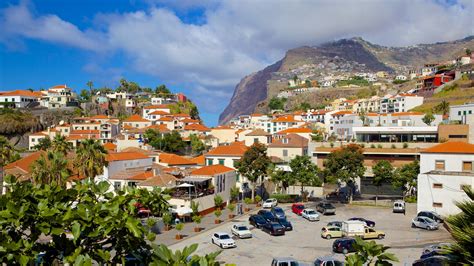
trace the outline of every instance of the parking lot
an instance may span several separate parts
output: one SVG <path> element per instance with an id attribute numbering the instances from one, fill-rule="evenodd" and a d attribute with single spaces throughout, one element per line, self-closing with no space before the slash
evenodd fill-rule
<path id="1" fill-rule="evenodd" d="M 386 232 L 386 238 L 382 240 L 375 240 L 379 243 L 390 246 L 389 252 L 395 253 L 401 262 L 396 265 L 409 265 L 419 257 L 424 246 L 430 244 L 450 241 L 450 235 L 442 225 L 438 231 L 426 231 L 422 229 L 411 228 L 411 220 L 416 214 L 416 209 L 414 205 L 408 206 L 406 215 L 392 213 L 391 208 L 337 205 L 336 215 L 322 216 L 320 221 L 310 222 L 292 213 L 289 205 L 279 205 L 285 210 L 288 220 L 293 224 L 294 230 L 288 232 L 283 236 L 272 236 L 252 227 L 253 239 L 236 239 L 236 248 L 224 250 L 218 258 L 224 263 L 233 263 L 239 265 L 270 265 L 273 257 L 292 257 L 303 263 L 312 263 L 317 257 L 331 255 L 343 261 L 345 257 L 341 254 L 333 254 L 331 246 L 334 240 L 322 239 L 320 235 L 322 227 L 330 221 L 343 221 L 353 217 L 362 217 L 376 222 L 375 229 Z M 221 249 L 210 242 L 212 232 L 222 231 L 230 233 L 231 224 L 238 223 L 248 225 L 248 214 L 240 218 L 224 224 L 212 230 L 191 237 L 171 246 L 172 249 L 180 249 L 194 243 L 199 243 L 198 254 L 205 254 Z M 314 207 L 315 203 L 307 203 L 306 207 Z"/>

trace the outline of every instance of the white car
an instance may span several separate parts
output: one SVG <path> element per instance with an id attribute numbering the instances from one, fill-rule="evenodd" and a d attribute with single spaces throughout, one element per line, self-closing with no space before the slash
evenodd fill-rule
<path id="1" fill-rule="evenodd" d="M 232 226 L 231 231 L 232 234 L 240 238 L 252 238 L 252 234 L 250 230 L 249 230 L 247 226 L 239 224 L 236 224 Z"/>
<path id="2" fill-rule="evenodd" d="M 271 208 L 277 206 L 278 204 L 277 200 L 273 198 L 268 198 L 270 199 L 265 200 L 262 206 L 264 208 Z"/>
<path id="3" fill-rule="evenodd" d="M 225 248 L 229 248 L 236 247 L 236 243 L 235 242 L 230 236 L 230 235 L 224 232 L 217 232 L 215 233 L 214 233 L 211 239 L 211 241 L 214 245 L 215 244 L 223 249 Z"/>
<path id="4" fill-rule="evenodd" d="M 310 221 L 319 221 L 320 219 L 320 217 L 318 213 L 313 209 L 304 209 L 302 212 L 302 217 Z"/>

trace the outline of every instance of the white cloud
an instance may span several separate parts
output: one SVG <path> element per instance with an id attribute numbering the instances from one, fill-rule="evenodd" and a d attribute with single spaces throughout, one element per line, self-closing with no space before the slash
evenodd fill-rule
<path id="1" fill-rule="evenodd" d="M 192 84 L 191 97 L 196 98 L 201 107 L 216 110 L 216 105 L 208 104 L 213 97 L 219 98 L 218 108 L 222 108 L 230 97 L 234 87 L 241 78 L 281 58 L 286 50 L 303 45 L 311 45 L 346 37 L 361 36 L 377 44 L 398 46 L 452 40 L 474 34 L 472 21 L 473 5 L 472 0 L 461 0 L 454 4 L 437 0 L 411 0 L 389 1 L 367 0 L 361 1 L 325 0 L 320 1 L 300 0 L 291 1 L 283 0 L 239 0 L 229 1 L 207 0 L 198 4 L 194 1 L 177 1 L 172 6 L 162 7 L 167 3 L 160 0 L 149 0 L 152 4 L 148 10 L 118 14 L 101 14 L 96 17 L 96 25 L 92 28 L 83 30 L 55 15 L 34 15 L 26 5 L 12 6 L 3 10 L 0 25 L 6 31 L 0 39 L 4 42 L 21 37 L 37 39 L 99 52 L 108 51 L 124 54 L 132 64 L 120 67 L 159 77 L 163 82 Z M 204 24 L 186 24 L 171 9 L 179 13 L 192 8 L 206 8 Z"/>

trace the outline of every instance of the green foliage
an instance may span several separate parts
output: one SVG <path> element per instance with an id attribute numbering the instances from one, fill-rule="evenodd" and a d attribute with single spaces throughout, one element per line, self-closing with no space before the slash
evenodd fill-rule
<path id="1" fill-rule="evenodd" d="M 79 145 L 76 150 L 76 157 L 74 163 L 74 165 L 81 176 L 91 179 L 103 173 L 103 168 L 108 165 L 106 158 L 107 152 L 99 140 L 87 139 L 88 140 L 81 141 Z"/>
<path id="2" fill-rule="evenodd" d="M 298 195 L 290 194 L 273 194 L 269 197 L 277 199 L 278 202 L 281 203 L 292 203 L 297 201 Z"/>
<path id="3" fill-rule="evenodd" d="M 88 102 L 92 101 L 91 100 L 91 94 L 89 90 L 83 89 L 82 89 L 79 96 L 79 101 L 83 103 Z"/>
<path id="4" fill-rule="evenodd" d="M 205 146 L 204 144 L 199 138 L 196 134 L 192 134 L 188 137 L 190 137 L 191 147 L 194 154 L 200 154 L 204 149 L 205 151 Z"/>
<path id="5" fill-rule="evenodd" d="M 239 196 L 240 192 L 238 187 L 235 186 L 231 188 L 230 193 L 231 201 L 237 201 Z"/>
<path id="6" fill-rule="evenodd" d="M 36 150 L 41 150 L 45 151 L 51 148 L 52 143 L 50 138 L 48 137 L 44 137 L 46 138 L 39 139 L 38 143 L 32 147 Z"/>
<path id="7" fill-rule="evenodd" d="M 354 85 L 363 87 L 364 86 L 369 86 L 370 83 L 366 80 L 360 77 L 355 76 L 353 77 L 352 77 L 348 80 L 341 80 L 336 83 L 336 86 L 340 87 L 345 86 Z"/>
<path id="8" fill-rule="evenodd" d="M 408 143 L 404 142 L 406 143 L 403 143 L 403 148 L 406 148 L 404 149 L 408 148 Z"/>
<path id="9" fill-rule="evenodd" d="M 352 186 L 356 178 L 363 178 L 365 171 L 364 162 L 364 158 L 363 154 L 362 149 L 359 145 L 351 144 L 346 146 L 341 149 L 336 150 L 330 153 L 324 163 L 327 170 L 328 175 L 327 177 L 328 181 L 334 181 L 339 179 L 346 182 L 351 186 Z"/>
<path id="10" fill-rule="evenodd" d="M 439 104 L 434 107 L 434 110 L 438 113 L 442 113 L 440 114 L 447 115 L 449 113 L 450 105 L 446 100 L 444 100 L 439 103 Z"/>
<path id="11" fill-rule="evenodd" d="M 252 204 L 252 202 L 253 202 L 251 198 L 244 198 L 244 203 L 248 205 Z"/>
<path id="12" fill-rule="evenodd" d="M 324 139 L 324 134 L 319 130 L 313 130 L 312 135 L 311 133 L 311 137 L 312 141 L 318 142 L 322 142 Z"/>
<path id="13" fill-rule="evenodd" d="M 164 224 L 169 226 L 170 225 L 172 224 L 172 217 L 170 213 L 166 212 L 164 214 L 163 212 L 162 219 Z"/>
<path id="14" fill-rule="evenodd" d="M 467 196 L 466 200 L 456 202 L 456 206 L 462 211 L 455 215 L 449 216 L 446 221 L 451 230 L 451 234 L 455 241 L 454 245 L 444 247 L 446 252 L 454 257 L 452 262 L 454 262 L 458 265 L 473 265 L 474 261 L 474 228 L 473 224 L 474 218 L 474 191 L 468 184 L 462 187 Z"/>
<path id="15" fill-rule="evenodd" d="M 181 136 L 177 131 L 173 131 L 170 133 L 162 134 L 157 131 L 152 129 L 148 129 L 144 135 L 147 141 L 153 148 L 161 150 L 165 152 L 177 152 L 181 150 L 186 146 L 184 141 L 182 140 Z"/>
<path id="16" fill-rule="evenodd" d="M 417 200 L 416 196 L 409 196 L 405 198 L 405 202 L 408 203 L 416 203 L 417 201 Z"/>
<path id="17" fill-rule="evenodd" d="M 195 216 L 199 214 L 199 202 L 193 201 L 191 201 L 190 206 L 190 207 L 192 211 L 192 215 L 194 215 Z"/>
<path id="18" fill-rule="evenodd" d="M 154 247 L 154 254 L 158 257 L 149 265 L 154 266 L 196 266 L 200 265 L 205 266 L 218 266 L 219 262 L 216 260 L 217 256 L 222 252 L 220 251 L 214 252 L 201 257 L 197 255 L 192 255 L 197 249 L 199 245 L 194 244 L 181 250 L 177 250 L 174 252 L 164 245 L 162 243 L 161 245 Z"/>
<path id="19" fill-rule="evenodd" d="M 42 154 L 37 160 L 32 163 L 31 168 L 31 176 L 33 180 L 37 184 L 54 185 L 58 186 L 65 187 L 67 180 L 71 176 L 71 172 L 68 166 L 68 162 L 64 155 L 59 152 L 47 151 L 46 154 Z"/>
<path id="20" fill-rule="evenodd" d="M 64 155 L 66 155 L 69 151 L 73 149 L 73 144 L 67 141 L 65 136 L 57 135 L 56 135 L 51 143 L 51 148 L 53 152 L 56 152 L 61 153 Z"/>
<path id="21" fill-rule="evenodd" d="M 292 174 L 288 171 L 284 171 L 280 169 L 274 169 L 270 175 L 272 182 L 279 185 L 285 192 L 290 185 L 294 185 L 296 181 L 291 175 Z"/>
<path id="22" fill-rule="evenodd" d="M 41 124 L 39 118 L 28 112 L 24 112 L 19 110 L 6 108 L 0 108 L 0 134 L 9 139 L 22 136 L 27 133 L 32 131 L 35 132 L 41 130 Z"/>
<path id="23" fill-rule="evenodd" d="M 226 207 L 232 212 L 234 212 L 235 211 L 236 205 L 232 203 L 231 203 Z"/>
<path id="24" fill-rule="evenodd" d="M 376 148 L 375 144 L 371 144 L 370 147 L 370 148 L 375 149 Z"/>
<path id="25" fill-rule="evenodd" d="M 258 203 L 262 201 L 262 199 L 260 195 L 256 195 L 255 198 L 255 202 Z"/>
<path id="26" fill-rule="evenodd" d="M 392 185 L 397 188 L 401 188 L 404 193 L 404 195 L 407 195 L 407 193 L 411 192 L 414 187 L 416 187 L 417 183 L 417 178 L 420 171 L 419 161 L 417 160 L 416 160 L 408 164 L 403 165 L 402 167 L 397 169 L 395 173 L 392 177 Z"/>
<path id="27" fill-rule="evenodd" d="M 467 56 L 471 56 L 472 53 L 471 49 L 467 48 L 466 47 L 465 53 Z"/>
<path id="28" fill-rule="evenodd" d="M 374 241 L 363 241 L 360 237 L 356 237 L 356 242 L 354 243 L 354 247 L 356 250 L 356 252 L 350 255 L 346 256 L 345 263 L 351 266 L 374 265 L 392 265 L 391 262 L 399 262 L 398 258 L 394 254 L 385 252 L 389 247 L 379 244 Z"/>
<path id="29" fill-rule="evenodd" d="M 306 102 L 302 102 L 300 105 L 295 108 L 295 111 L 305 111 L 309 109 L 311 109 L 311 105 L 310 104 Z"/>
<path id="30" fill-rule="evenodd" d="M 356 94 L 356 98 L 359 99 L 370 98 L 371 96 L 375 96 L 377 94 L 377 90 L 375 88 L 371 87 L 372 88 L 366 88 L 359 90 Z"/>
<path id="31" fill-rule="evenodd" d="M 266 145 L 259 143 L 255 143 L 246 151 L 241 159 L 236 164 L 238 172 L 242 175 L 246 177 L 252 184 L 252 200 L 254 200 L 256 182 L 260 183 L 263 177 L 265 177 L 271 162 L 267 155 L 266 150 Z"/>
<path id="32" fill-rule="evenodd" d="M 109 184 L 105 182 L 97 183 L 79 183 L 70 188 L 66 188 L 55 185 L 35 184 L 28 182 L 17 182 L 14 177 L 8 175 L 6 179 L 9 192 L 0 196 L 0 215 L 1 219 L 0 228 L 0 262 L 8 264 L 32 264 L 41 252 L 44 265 L 51 265 L 55 261 L 73 264 L 86 264 L 90 265 L 93 261 L 99 264 L 115 264 L 122 263 L 122 259 L 132 251 L 143 250 L 152 250 L 144 237 L 152 240 L 155 236 L 145 228 L 135 216 L 137 197 L 144 206 L 150 206 L 146 199 L 162 197 L 160 193 L 154 191 L 152 197 L 142 197 L 144 190 L 135 190 L 130 193 L 119 192 L 115 195 L 109 191 Z M 155 256 L 151 252 L 143 259 L 146 264 L 153 261 Z M 39 241 L 45 237 L 52 241 Z"/>
<path id="33" fill-rule="evenodd" d="M 286 100 L 285 98 L 281 98 L 273 97 L 274 98 L 270 99 L 268 106 L 271 110 L 284 110 L 284 108 Z"/>
<path id="34" fill-rule="evenodd" d="M 20 159 L 20 156 L 17 151 L 13 146 L 5 137 L 1 136 L 0 137 L 0 167 L 2 167 L 6 165 L 19 159 Z"/>
<path id="35" fill-rule="evenodd" d="M 305 186 L 322 186 L 322 181 L 319 177 L 320 171 L 318 167 L 312 162 L 309 156 L 300 156 L 298 155 L 290 161 L 289 165 L 291 169 L 290 176 L 293 180 L 299 183 L 301 187 L 301 192 L 302 194 Z"/>
<path id="36" fill-rule="evenodd" d="M 410 80 L 399 80 L 397 79 L 393 81 L 393 84 L 397 85 L 405 83 L 409 81 Z"/>
<path id="37" fill-rule="evenodd" d="M 216 208 L 221 208 L 223 204 L 223 200 L 221 196 L 220 195 L 216 195 L 214 198 L 214 204 Z"/>
<path id="38" fill-rule="evenodd" d="M 396 149 L 396 148 L 395 144 L 392 144 L 391 147 L 392 149 Z"/>
<path id="39" fill-rule="evenodd" d="M 377 187 L 376 201 L 375 201 L 377 204 L 379 189 L 382 185 L 385 182 L 393 180 L 393 179 L 395 175 L 395 171 L 393 167 L 389 161 L 383 160 L 381 160 L 376 162 L 376 163 L 372 168 L 373 173 L 374 175 L 372 179 L 372 184 Z"/>
<path id="40" fill-rule="evenodd" d="M 219 208 L 214 211 L 214 215 L 218 218 L 222 215 L 222 212 Z"/>
<path id="41" fill-rule="evenodd" d="M 182 231 L 180 230 L 184 229 L 184 223 L 178 223 L 177 225 L 176 223 L 175 229 L 179 231 Z"/>
<path id="42" fill-rule="evenodd" d="M 171 94 L 171 91 L 165 86 L 167 85 L 162 84 L 158 86 L 155 89 L 155 93 L 159 95 L 164 95 Z"/>
<path id="43" fill-rule="evenodd" d="M 193 222 L 197 224 L 200 224 L 202 220 L 202 217 L 199 215 L 193 215 L 192 218 Z"/>
<path id="44" fill-rule="evenodd" d="M 380 149 L 383 148 L 381 144 L 378 144 L 377 147 L 378 148 Z"/>

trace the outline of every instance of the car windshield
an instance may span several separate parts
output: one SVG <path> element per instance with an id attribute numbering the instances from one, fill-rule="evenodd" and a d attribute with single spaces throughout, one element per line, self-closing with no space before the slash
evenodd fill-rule
<path id="1" fill-rule="evenodd" d="M 230 236 L 228 235 L 220 235 L 220 239 L 230 239 Z"/>
<path id="2" fill-rule="evenodd" d="M 423 219 L 424 219 L 426 223 L 435 223 L 435 221 L 430 218 L 426 217 L 423 217 Z"/>
<path id="3" fill-rule="evenodd" d="M 283 210 L 280 208 L 275 208 L 274 211 L 278 213 L 283 213 Z"/>
<path id="4" fill-rule="evenodd" d="M 272 199 L 268 199 L 267 198 L 266 203 L 270 203 L 274 201 Z"/>
<path id="5" fill-rule="evenodd" d="M 239 226 L 237 229 L 241 231 L 248 230 L 247 227 L 243 226 Z"/>
<path id="6" fill-rule="evenodd" d="M 288 221 L 284 218 L 279 218 L 278 220 L 280 221 L 278 222 L 285 223 Z"/>
<path id="7" fill-rule="evenodd" d="M 317 213 L 313 210 L 311 210 L 306 212 L 309 214 L 313 214 Z"/>
<path id="8" fill-rule="evenodd" d="M 263 217 L 261 216 L 256 216 L 254 217 L 255 221 L 260 222 L 265 221 Z"/>
<path id="9" fill-rule="evenodd" d="M 299 205 L 295 207 L 298 209 L 304 209 L 304 206 L 303 205 Z"/>
<path id="10" fill-rule="evenodd" d="M 323 207 L 326 208 L 334 208 L 334 206 L 332 204 L 328 203 L 329 204 L 324 204 Z"/>

